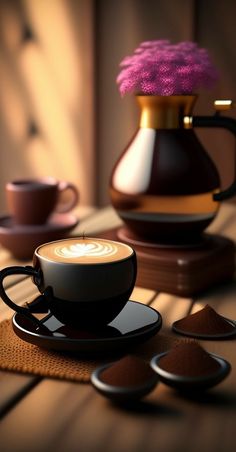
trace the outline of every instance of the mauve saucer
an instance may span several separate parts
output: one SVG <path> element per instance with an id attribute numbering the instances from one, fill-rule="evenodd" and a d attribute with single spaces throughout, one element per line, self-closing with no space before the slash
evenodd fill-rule
<path id="1" fill-rule="evenodd" d="M 17 225 L 12 218 L 8 216 L 2 217 L 0 219 L 0 244 L 7 249 L 18 259 L 31 259 L 34 251 L 36 247 L 43 243 L 65 238 L 70 231 L 78 224 L 78 220 L 76 216 L 70 213 L 62 214 L 55 213 L 51 215 L 46 223 L 41 225 Z"/>
<path id="2" fill-rule="evenodd" d="M 123 350 L 127 351 L 128 348 L 144 342 L 155 334 L 160 330 L 162 323 L 161 315 L 154 309 L 141 303 L 132 301 L 128 301 L 124 308 L 113 321 L 101 328 L 93 329 L 89 330 L 89 328 L 84 329 L 71 327 L 58 321 L 51 313 L 44 314 L 40 321 L 41 325 L 24 316 L 20 313 L 15 313 L 12 320 L 14 332 L 25 341 L 41 347 L 61 351 L 75 351 L 83 354 L 106 353 L 115 352 Z"/>

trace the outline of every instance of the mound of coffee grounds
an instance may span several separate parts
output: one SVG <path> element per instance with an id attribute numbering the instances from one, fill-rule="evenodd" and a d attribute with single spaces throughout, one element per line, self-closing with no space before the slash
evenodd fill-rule
<path id="1" fill-rule="evenodd" d="M 236 328 L 215 311 L 211 306 L 207 304 L 203 309 L 187 316 L 186 317 L 175 322 L 175 327 L 183 331 L 199 334 L 209 334 L 214 335 L 228 333 L 232 332 Z"/>
<path id="2" fill-rule="evenodd" d="M 220 364 L 207 352 L 195 341 L 184 341 L 181 343 L 177 344 L 165 355 L 160 359 L 158 364 L 160 368 L 166 371 L 180 376 L 184 376 L 193 377 L 210 375 L 216 373 L 220 368 Z"/>
<path id="3" fill-rule="evenodd" d="M 143 384 L 151 379 L 156 376 L 155 372 L 151 368 L 148 363 L 137 357 L 130 355 L 128 355 L 113 364 L 105 369 L 100 375 L 100 379 L 105 383 L 113 386 L 124 387 L 128 387 L 139 386 Z"/>

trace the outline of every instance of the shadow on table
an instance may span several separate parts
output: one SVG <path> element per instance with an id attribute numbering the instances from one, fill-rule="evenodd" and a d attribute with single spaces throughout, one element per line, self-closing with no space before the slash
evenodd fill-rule
<path id="1" fill-rule="evenodd" d="M 172 407 L 165 405 L 156 403 L 152 401 L 144 400 L 138 400 L 140 401 L 135 401 L 123 403 L 117 403 L 111 402 L 117 408 L 129 412 L 133 415 L 137 416 L 142 415 L 149 416 L 174 418 L 182 416 L 182 412 Z"/>
<path id="2" fill-rule="evenodd" d="M 211 391 L 213 392 L 193 393 L 179 393 L 179 396 L 184 397 L 182 398 L 187 399 L 199 405 L 207 405 L 211 407 L 218 407 L 221 409 L 227 408 L 227 410 L 229 409 L 236 410 L 236 393 L 234 394 L 222 390 L 220 391 L 218 390 L 217 392 Z"/>

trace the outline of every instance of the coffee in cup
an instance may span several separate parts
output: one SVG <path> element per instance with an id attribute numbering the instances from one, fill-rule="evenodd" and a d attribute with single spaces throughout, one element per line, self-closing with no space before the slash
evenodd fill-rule
<path id="1" fill-rule="evenodd" d="M 45 223 L 50 214 L 54 211 L 60 213 L 65 213 L 70 211 L 77 205 L 79 196 L 78 190 L 74 184 L 64 181 L 58 181 L 51 177 L 45 178 L 16 180 L 6 184 L 6 195 L 9 212 L 16 224 L 22 224 L 26 225 L 33 224 L 41 224 Z M 68 200 L 63 203 L 62 198 L 68 193 Z"/>
<path id="2" fill-rule="evenodd" d="M 24 314 L 29 314 L 29 308 L 18 306 L 9 298 L 4 289 L 3 282 L 6 276 L 17 274 L 25 274 L 31 276 L 40 293 L 44 294 L 44 301 L 53 315 L 62 322 L 76 326 L 93 326 L 98 327 L 112 321 L 123 308 L 129 299 L 135 284 L 137 268 L 135 251 L 129 245 L 119 242 L 97 238 L 77 237 L 52 242 L 41 245 L 34 251 L 33 266 L 19 267 L 8 267 L 0 271 L 0 294 L 4 302 L 13 309 Z"/>

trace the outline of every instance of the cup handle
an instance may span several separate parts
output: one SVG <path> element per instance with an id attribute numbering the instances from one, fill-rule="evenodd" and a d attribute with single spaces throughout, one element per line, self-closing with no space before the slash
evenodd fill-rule
<path id="1" fill-rule="evenodd" d="M 68 190 L 72 193 L 71 194 L 70 199 L 66 202 L 64 203 L 59 201 L 59 202 L 56 207 L 55 211 L 58 213 L 65 213 L 71 211 L 78 203 L 79 197 L 79 193 L 77 187 L 72 183 L 64 181 L 60 181 L 58 186 L 59 190 L 59 195 L 64 192 Z"/>
<path id="2" fill-rule="evenodd" d="M 4 288 L 3 283 L 4 280 L 7 276 L 16 275 L 18 274 L 32 276 L 35 284 L 37 287 L 40 283 L 41 279 L 41 271 L 34 268 L 30 266 L 20 267 L 22 266 L 14 266 L 8 267 L 0 271 L 0 295 L 2 299 L 11 309 L 28 317 L 32 320 L 33 319 L 37 324 L 37 319 L 30 313 L 30 309 L 28 305 L 24 306 L 20 306 L 13 302 L 8 296 Z"/>

